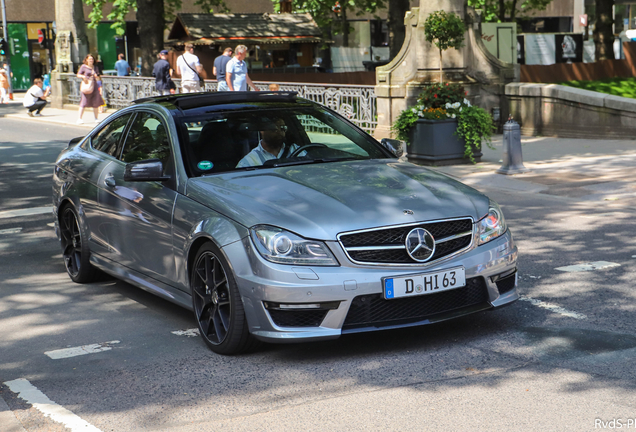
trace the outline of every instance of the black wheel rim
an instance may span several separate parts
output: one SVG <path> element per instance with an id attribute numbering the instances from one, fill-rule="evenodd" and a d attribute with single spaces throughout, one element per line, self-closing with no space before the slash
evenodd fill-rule
<path id="1" fill-rule="evenodd" d="M 61 236 L 62 240 L 63 256 L 67 271 L 72 277 L 76 277 L 79 273 L 81 269 L 82 249 L 81 236 L 77 219 L 74 213 L 71 209 L 67 208 L 64 212 L 61 219 Z"/>
<path id="2" fill-rule="evenodd" d="M 195 265 L 192 283 L 193 289 L 195 312 L 202 335 L 211 343 L 217 345 L 222 343 L 227 337 L 231 321 L 230 291 L 226 274 L 218 258 L 212 252 L 205 252 L 198 259 Z"/>

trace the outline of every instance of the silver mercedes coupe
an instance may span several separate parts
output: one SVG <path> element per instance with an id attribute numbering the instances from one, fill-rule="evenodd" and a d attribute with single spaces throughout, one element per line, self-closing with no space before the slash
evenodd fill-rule
<path id="1" fill-rule="evenodd" d="M 286 92 L 226 92 L 165 96 L 140 100 L 114 114 L 84 137 L 72 140 L 56 160 L 52 184 L 56 228 L 69 277 L 78 284 L 94 281 L 100 270 L 193 311 L 202 338 L 213 352 L 231 355 L 255 348 L 259 342 L 298 342 L 338 338 L 342 334 L 381 330 L 429 324 L 509 304 L 517 299 L 517 248 L 498 205 L 480 192 L 435 171 L 403 161 L 401 147 L 391 140 L 377 141 L 334 111 Z"/>

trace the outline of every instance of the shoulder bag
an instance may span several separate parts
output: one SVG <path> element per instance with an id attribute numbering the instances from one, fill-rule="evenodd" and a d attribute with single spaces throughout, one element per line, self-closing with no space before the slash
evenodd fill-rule
<path id="1" fill-rule="evenodd" d="M 184 56 L 185 55 L 180 56 L 182 57 L 185 64 L 195 73 L 199 80 L 200 86 L 203 88 L 205 88 L 205 81 L 199 74 L 186 60 Z"/>
<path id="2" fill-rule="evenodd" d="M 89 94 L 93 93 L 94 89 L 94 84 L 95 80 L 91 77 L 87 83 L 84 79 L 81 83 L 80 85 L 80 89 L 81 93 L 85 94 Z"/>

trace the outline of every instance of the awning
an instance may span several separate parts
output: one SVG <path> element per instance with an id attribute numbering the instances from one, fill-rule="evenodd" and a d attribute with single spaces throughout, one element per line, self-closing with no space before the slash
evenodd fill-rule
<path id="1" fill-rule="evenodd" d="M 310 14 L 302 13 L 269 14 L 178 14 L 168 37 L 170 43 L 174 45 L 188 42 L 198 45 L 257 44 L 319 43 L 323 42 L 322 33 Z"/>
<path id="2" fill-rule="evenodd" d="M 208 39 L 204 38 L 190 42 L 196 45 L 230 45 L 238 44 L 251 45 L 255 44 L 264 45 L 278 44 L 295 43 L 320 43 L 323 41 L 319 38 L 311 37 L 304 37 L 279 37 L 257 38 L 224 38 Z M 173 41 L 180 44 L 186 42 L 178 41 Z"/>

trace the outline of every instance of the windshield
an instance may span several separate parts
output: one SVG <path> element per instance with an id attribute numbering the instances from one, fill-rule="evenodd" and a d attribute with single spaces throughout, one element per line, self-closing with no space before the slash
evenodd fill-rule
<path id="1" fill-rule="evenodd" d="M 314 163 L 328 163 L 346 160 L 384 158 L 390 157 L 375 140 L 346 121 L 329 111 L 318 108 L 274 108 L 270 105 L 261 109 L 255 109 L 251 104 L 250 109 L 230 111 L 214 112 L 182 117 L 180 123 L 182 131 L 182 146 L 185 162 L 192 176 L 196 176 L 238 170 L 247 170 Z"/>

